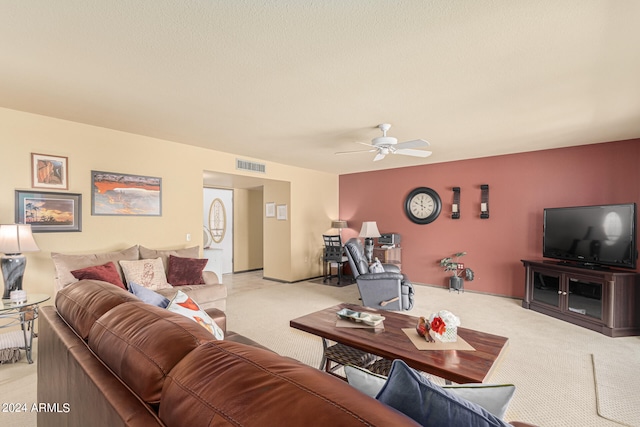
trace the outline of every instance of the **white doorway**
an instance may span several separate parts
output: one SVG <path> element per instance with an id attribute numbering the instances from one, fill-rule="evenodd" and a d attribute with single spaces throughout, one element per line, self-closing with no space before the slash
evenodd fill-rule
<path id="1" fill-rule="evenodd" d="M 203 188 L 203 221 L 204 243 L 204 257 L 210 260 L 204 270 L 213 271 L 218 275 L 218 279 L 222 282 L 222 275 L 234 272 L 233 271 L 233 191 L 227 189 Z"/>

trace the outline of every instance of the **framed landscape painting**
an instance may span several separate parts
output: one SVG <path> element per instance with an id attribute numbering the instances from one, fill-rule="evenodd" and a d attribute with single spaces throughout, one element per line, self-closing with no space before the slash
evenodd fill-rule
<path id="1" fill-rule="evenodd" d="M 15 195 L 15 222 L 22 224 L 30 224 L 33 232 L 80 232 L 82 223 L 81 218 L 81 205 L 82 195 L 71 193 L 35 192 L 16 190 Z"/>
<path id="2" fill-rule="evenodd" d="M 68 190 L 68 157 L 47 155 L 45 154 L 31 153 L 32 181 L 32 188 L 61 189 Z"/>
<path id="3" fill-rule="evenodd" d="M 140 216 L 161 216 L 161 199 L 162 181 L 160 177 L 155 177 L 107 172 L 97 171 L 91 171 L 92 189 L 92 215 Z"/>

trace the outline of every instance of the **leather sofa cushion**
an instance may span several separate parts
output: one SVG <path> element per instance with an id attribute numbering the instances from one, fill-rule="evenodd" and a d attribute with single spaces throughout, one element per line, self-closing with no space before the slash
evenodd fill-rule
<path id="1" fill-rule="evenodd" d="M 235 342 L 270 351 L 273 351 L 268 348 L 245 336 L 240 334 L 233 331 L 227 331 L 225 335 L 225 341 Z"/>
<path id="2" fill-rule="evenodd" d="M 285 358 L 269 351 L 225 340 L 208 342 L 195 349 L 179 362 L 169 374 L 164 384 L 158 416 L 168 427 L 179 426 L 228 426 L 251 425 L 262 426 L 309 425 L 311 419 L 314 425 L 418 426 L 413 420 L 357 391 L 341 380 L 289 358 Z"/>
<path id="3" fill-rule="evenodd" d="M 161 391 L 167 374 L 184 356 L 203 343 L 215 339 L 212 334 L 191 319 L 142 302 L 131 302 L 115 307 L 95 322 L 89 334 L 88 345 L 105 364 L 119 377 L 144 401 L 150 404 L 159 404 Z"/>
<path id="4" fill-rule="evenodd" d="M 59 410 L 37 410 L 37 425 L 41 427 L 99 426 L 120 427 L 142 427 L 163 426 L 155 410 L 137 398 L 130 389 L 111 372 L 91 351 L 87 346 L 60 317 L 52 306 L 42 306 L 39 313 L 38 324 L 39 333 L 38 344 L 37 379 L 37 402 L 46 402 L 52 405 L 58 405 Z M 21 422 L 17 418 L 15 423 L 0 422 L 2 426 L 21 425 L 36 425 L 35 423 Z M 63 412 L 64 404 L 69 405 L 69 412 Z"/>
<path id="5" fill-rule="evenodd" d="M 369 273 L 369 264 L 367 260 L 364 256 L 364 250 L 359 240 L 352 238 L 345 244 L 345 248 L 348 252 L 357 270 L 355 273 L 355 278 L 361 274 Z"/>
<path id="6" fill-rule="evenodd" d="M 93 325 L 102 315 L 110 310 L 114 307 L 123 303 L 133 301 L 139 301 L 139 299 L 132 294 L 118 287 L 106 282 L 90 280 L 81 280 L 70 285 L 59 291 L 56 296 L 55 303 L 57 310 L 60 315 L 76 332 L 82 339 L 86 340 Z"/>

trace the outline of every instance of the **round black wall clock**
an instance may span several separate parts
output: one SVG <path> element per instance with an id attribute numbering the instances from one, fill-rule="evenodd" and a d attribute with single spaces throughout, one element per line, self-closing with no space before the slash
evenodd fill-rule
<path id="1" fill-rule="evenodd" d="M 419 187 L 411 191 L 408 195 L 405 202 L 405 212 L 408 218 L 415 223 L 420 224 L 428 224 L 434 221 L 440 214 L 442 206 L 441 199 L 436 191 L 427 187 Z"/>

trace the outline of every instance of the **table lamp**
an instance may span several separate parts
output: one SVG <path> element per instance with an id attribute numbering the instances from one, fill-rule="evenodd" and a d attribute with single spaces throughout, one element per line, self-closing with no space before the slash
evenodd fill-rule
<path id="1" fill-rule="evenodd" d="M 333 229 L 338 229 L 339 231 L 339 233 L 338 233 L 341 237 L 341 231 L 343 228 L 347 228 L 347 222 L 343 220 L 334 220 L 333 222 L 332 220 L 331 227 Z"/>
<path id="2" fill-rule="evenodd" d="M 367 258 L 369 262 L 372 262 L 373 250 L 373 238 L 377 238 L 381 236 L 378 230 L 377 225 L 375 221 L 370 221 L 366 222 L 363 222 L 359 237 L 363 237 L 365 241 L 365 253 Z"/>
<path id="3" fill-rule="evenodd" d="M 0 252 L 5 253 L 0 259 L 0 264 L 4 280 L 4 290 L 3 299 L 10 299 L 10 292 L 16 290 L 22 290 L 22 281 L 26 265 L 26 257 L 21 253 L 40 251 L 33 237 L 30 224 L 2 224 L 0 227 Z"/>

